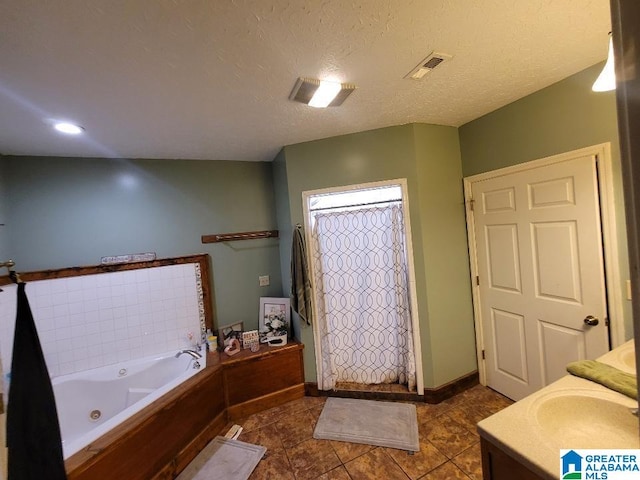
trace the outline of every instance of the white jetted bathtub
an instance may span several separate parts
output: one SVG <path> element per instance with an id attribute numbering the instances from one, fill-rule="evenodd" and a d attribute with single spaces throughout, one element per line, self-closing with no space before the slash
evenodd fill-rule
<path id="1" fill-rule="evenodd" d="M 176 359 L 176 351 L 58 377 L 52 380 L 63 442 L 64 459 L 69 457 L 198 372 L 205 367 L 205 358 L 197 359 L 187 353 L 182 354 Z"/>

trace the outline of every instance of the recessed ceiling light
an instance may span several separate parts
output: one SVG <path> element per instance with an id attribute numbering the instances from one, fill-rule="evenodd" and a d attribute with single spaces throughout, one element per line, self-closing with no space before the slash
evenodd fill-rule
<path id="1" fill-rule="evenodd" d="M 352 84 L 327 81 L 310 78 L 299 77 L 289 97 L 292 100 L 307 104 L 313 107 L 320 108 L 338 106 L 342 104 L 346 98 L 356 87 Z"/>
<path id="2" fill-rule="evenodd" d="M 84 128 L 78 125 L 68 122 L 58 122 L 54 124 L 54 128 L 59 132 L 71 135 L 76 135 L 81 134 L 84 130 Z"/>

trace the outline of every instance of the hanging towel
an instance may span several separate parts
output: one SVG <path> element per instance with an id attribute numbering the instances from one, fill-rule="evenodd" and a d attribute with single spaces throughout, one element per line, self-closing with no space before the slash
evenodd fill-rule
<path id="1" fill-rule="evenodd" d="M 593 360 L 582 360 L 569 363 L 566 368 L 568 372 L 574 375 L 600 384 L 608 388 L 623 394 L 637 400 L 638 391 L 637 382 L 635 375 L 624 372 L 612 366 Z"/>
<path id="2" fill-rule="evenodd" d="M 291 303 L 293 311 L 296 312 L 307 325 L 311 325 L 313 316 L 311 302 L 311 297 L 312 293 L 306 254 L 306 250 L 301 226 L 297 225 L 293 232 L 293 237 L 291 259 Z"/>
<path id="3" fill-rule="evenodd" d="M 31 311 L 25 291 L 25 283 L 18 283 L 17 310 L 11 369 L 11 379 L 7 412 L 8 480 L 59 480 L 66 479 L 61 438 L 53 390 Z"/>

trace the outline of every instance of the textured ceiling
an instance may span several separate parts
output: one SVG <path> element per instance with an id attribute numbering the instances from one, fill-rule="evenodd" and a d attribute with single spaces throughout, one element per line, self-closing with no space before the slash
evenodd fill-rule
<path id="1" fill-rule="evenodd" d="M 284 145 L 392 125 L 417 122 L 459 126 L 605 59 L 610 21 L 608 0 L 367 0 L 359 2 L 348 0 L 101 0 L 0 0 L 0 154 L 105 157 L 271 160 Z M 329 78 L 356 84 L 358 88 L 340 108 L 316 109 L 287 100 L 298 76 Z M 402 78 L 432 50 L 455 56 L 419 81 Z M 64 137 L 51 130 L 50 120 L 71 119 L 87 128 L 83 137 Z"/>

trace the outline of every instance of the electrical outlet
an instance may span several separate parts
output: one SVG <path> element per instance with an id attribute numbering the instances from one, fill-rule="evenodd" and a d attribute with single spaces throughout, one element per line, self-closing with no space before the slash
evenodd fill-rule
<path id="1" fill-rule="evenodd" d="M 262 286 L 269 286 L 270 284 L 270 279 L 269 275 L 262 275 L 264 276 L 259 276 L 259 285 Z"/>

